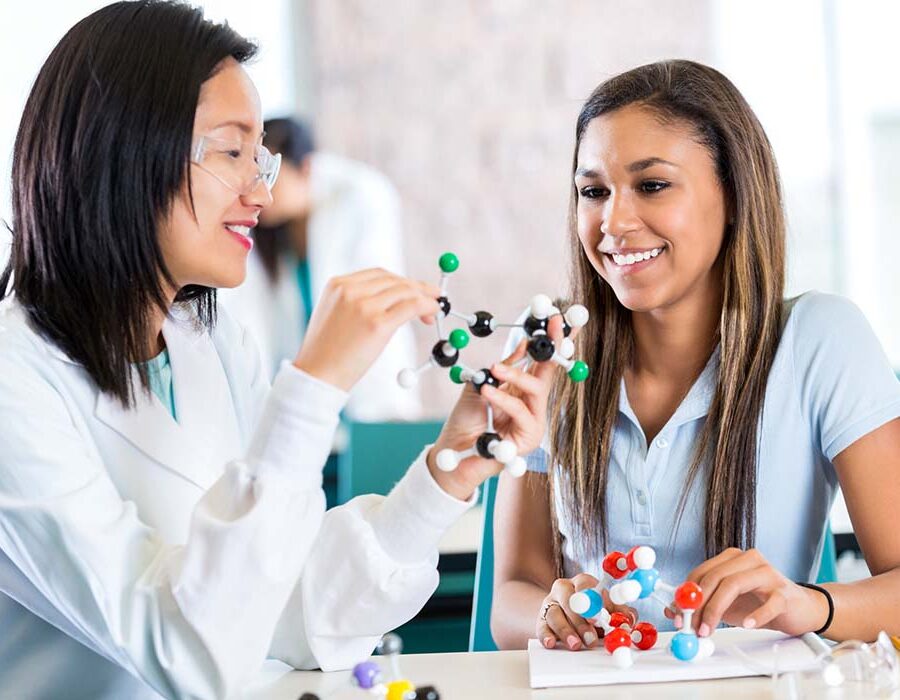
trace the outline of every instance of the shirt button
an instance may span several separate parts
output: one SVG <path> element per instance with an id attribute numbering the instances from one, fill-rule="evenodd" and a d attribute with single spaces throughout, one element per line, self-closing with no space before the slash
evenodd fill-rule
<path id="1" fill-rule="evenodd" d="M 637 500 L 639 504 L 643 506 L 647 504 L 648 499 L 646 493 L 642 490 L 637 490 Z"/>
<path id="2" fill-rule="evenodd" d="M 668 445 L 668 440 L 664 437 L 661 436 L 656 438 L 655 443 L 657 447 L 661 449 L 665 449 Z"/>

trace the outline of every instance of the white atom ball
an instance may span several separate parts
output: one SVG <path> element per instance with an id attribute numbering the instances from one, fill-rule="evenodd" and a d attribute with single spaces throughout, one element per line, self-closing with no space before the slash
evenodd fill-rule
<path id="1" fill-rule="evenodd" d="M 585 326 L 589 319 L 589 313 L 586 307 L 576 303 L 568 308 L 564 316 L 568 325 L 574 328 L 579 328 Z"/>
<path id="2" fill-rule="evenodd" d="M 527 464 L 524 458 L 517 456 L 505 466 L 505 471 L 515 478 L 519 478 L 525 474 L 527 470 Z"/>
<path id="3" fill-rule="evenodd" d="M 698 652 L 695 658 L 698 660 L 711 657 L 715 651 L 715 642 L 709 637 L 699 638 Z"/>
<path id="4" fill-rule="evenodd" d="M 417 383 L 418 377 L 416 372 L 411 369 L 407 368 L 402 370 L 398 373 L 397 380 L 400 386 L 407 389 L 414 387 Z"/>
<path id="5" fill-rule="evenodd" d="M 572 611 L 578 615 L 582 615 L 590 609 L 591 605 L 590 599 L 586 593 L 580 590 L 572 595 L 569 600 L 569 606 Z"/>
<path id="6" fill-rule="evenodd" d="M 628 604 L 638 600 L 642 591 L 641 585 L 637 580 L 630 579 L 612 586 L 609 590 L 610 599 L 614 604 L 621 605 Z"/>
<path id="7" fill-rule="evenodd" d="M 613 661 L 617 667 L 623 669 L 631 667 L 633 664 L 633 659 L 630 647 L 618 647 L 612 654 Z"/>
<path id="8" fill-rule="evenodd" d="M 517 448 L 514 442 L 507 440 L 501 440 L 493 445 L 492 452 L 494 459 L 505 465 L 510 463 L 517 455 Z"/>
<path id="9" fill-rule="evenodd" d="M 446 472 L 454 471 L 457 467 L 460 461 L 457 452 L 451 449 L 443 449 L 437 454 L 436 463 L 439 469 Z"/>
<path id="10" fill-rule="evenodd" d="M 540 293 L 533 298 L 530 305 L 531 313 L 533 316 L 539 319 L 544 319 L 549 317 L 553 308 L 552 300 L 546 295 Z"/>
<path id="11" fill-rule="evenodd" d="M 564 338 L 561 342 L 559 348 L 559 353 L 562 357 L 566 359 L 570 359 L 574 356 L 575 352 L 575 346 L 574 341 L 570 338 Z"/>
<path id="12" fill-rule="evenodd" d="M 656 559 L 656 555 L 654 549 L 648 546 L 640 546 L 635 551 L 633 557 L 635 563 L 639 569 L 650 569 L 654 566 Z"/>

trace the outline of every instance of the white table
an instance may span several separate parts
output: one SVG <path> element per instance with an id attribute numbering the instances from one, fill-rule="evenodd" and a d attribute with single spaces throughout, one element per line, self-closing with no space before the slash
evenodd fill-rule
<path id="1" fill-rule="evenodd" d="M 531 690 L 528 684 L 528 662 L 526 651 L 506 651 L 502 652 L 423 654 L 403 656 L 400 660 L 401 670 L 412 682 L 421 685 L 433 685 L 440 691 L 442 700 L 547 700 L 585 698 L 614 698 L 623 700 L 657 698 L 681 698 L 695 700 L 729 700 L 772 699 L 772 680 L 764 677 L 656 684 L 605 686 Z M 243 696 L 249 700 L 297 700 L 303 692 L 313 692 L 323 696 L 335 691 L 334 700 L 363 700 L 370 696 L 348 686 L 349 672 L 324 673 L 291 671 L 277 662 L 268 662 L 256 681 Z M 872 696 L 848 689 L 837 689 L 827 696 L 829 700 L 868 698 Z M 893 698 L 900 698 L 900 693 L 895 693 Z"/>

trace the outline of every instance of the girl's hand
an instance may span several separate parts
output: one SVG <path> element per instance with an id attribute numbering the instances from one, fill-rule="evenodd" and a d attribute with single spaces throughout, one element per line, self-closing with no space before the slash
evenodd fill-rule
<path id="1" fill-rule="evenodd" d="M 435 314 L 439 312 L 440 289 L 432 285 L 408 279 L 379 268 L 374 268 L 330 279 L 326 285 L 310 319 L 302 346 L 293 364 L 313 376 L 347 391 L 362 377 L 383 350 L 393 334 L 401 325 L 418 316 L 426 323 L 431 323 Z"/>
<path id="2" fill-rule="evenodd" d="M 498 388 L 483 384 L 480 395 L 469 381 L 466 386 L 427 458 L 429 469 L 439 485 L 450 494 L 466 501 L 481 483 L 503 469 L 503 465 L 495 460 L 475 456 L 463 460 L 455 470 L 450 472 L 441 471 L 436 464 L 436 455 L 445 448 L 461 451 L 472 448 L 479 436 L 487 430 L 485 404 L 492 406 L 494 413 L 494 430 L 502 439 L 513 440 L 519 455 L 527 454 L 539 446 L 546 429 L 546 416 L 549 393 L 556 373 L 560 369 L 554 362 L 533 363 L 527 372 L 511 365 L 525 356 L 527 341 L 523 340 L 509 357 L 491 367 L 490 371 L 501 384 Z M 549 322 L 548 333 L 558 346 L 563 337 L 562 317 L 554 316 Z"/>
<path id="3" fill-rule="evenodd" d="M 700 565 L 689 574 L 688 580 L 695 582 L 703 589 L 703 603 L 693 615 L 693 627 L 701 637 L 709 636 L 722 620 L 730 625 L 748 628 L 763 627 L 795 635 L 817 630 L 825 623 L 828 613 L 827 601 L 821 593 L 798 585 L 787 578 L 768 563 L 757 549 L 745 550 L 730 548 Z M 676 625 L 681 625 L 680 615 L 674 615 Z"/>
<path id="4" fill-rule="evenodd" d="M 603 634 L 602 630 L 595 627 L 592 622 L 573 612 L 569 606 L 569 600 L 575 592 L 597 587 L 599 583 L 598 579 L 588 574 L 582 573 L 570 579 L 556 579 L 549 594 L 543 601 L 536 625 L 537 638 L 545 648 L 552 649 L 559 642 L 563 642 L 566 648 L 573 651 L 595 647 Z M 634 608 L 612 604 L 605 589 L 602 593 L 605 609 L 611 613 L 620 612 L 630 617 L 632 627 L 638 618 Z"/>

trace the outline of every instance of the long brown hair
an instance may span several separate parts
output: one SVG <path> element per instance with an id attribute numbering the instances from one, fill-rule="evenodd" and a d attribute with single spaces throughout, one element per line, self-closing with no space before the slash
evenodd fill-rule
<path id="1" fill-rule="evenodd" d="M 681 518 L 692 485 L 702 473 L 706 483 L 705 546 L 709 557 L 730 546 L 753 546 L 756 524 L 757 439 L 768 376 L 781 334 L 785 257 L 785 227 L 779 178 L 771 145 L 750 107 L 734 85 L 718 71 L 694 62 L 674 59 L 642 66 L 606 80 L 590 95 L 577 119 L 573 169 L 574 177 L 580 141 L 590 121 L 632 103 L 652 110 L 662 121 L 688 124 L 713 158 L 725 195 L 730 218 L 720 255 L 723 263 L 723 300 L 718 330 L 720 355 L 714 395 L 685 482 L 678 510 Z M 578 239 L 576 221 L 577 189 L 572 185 L 569 213 L 569 233 L 572 258 L 572 296 L 587 306 L 593 318 L 589 330 L 577 338 L 578 354 L 588 360 L 593 375 L 586 383 L 574 384 L 564 378 L 555 386 L 551 400 L 551 463 L 549 492 L 552 505 L 557 479 L 567 517 L 588 557 L 599 558 L 608 542 L 607 487 L 608 471 L 622 375 L 634 356 L 631 314 L 618 300 L 609 285 L 594 270 Z M 557 564 L 561 567 L 560 540 L 556 537 Z"/>

